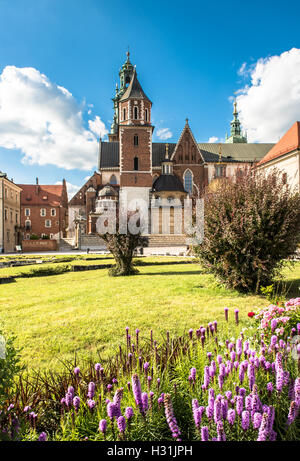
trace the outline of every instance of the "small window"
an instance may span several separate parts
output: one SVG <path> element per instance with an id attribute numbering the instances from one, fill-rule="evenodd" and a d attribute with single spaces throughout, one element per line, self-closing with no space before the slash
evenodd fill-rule
<path id="1" fill-rule="evenodd" d="M 41 208 L 40 211 L 40 216 L 45 217 L 46 215 L 46 209 L 45 208 Z"/>
<path id="2" fill-rule="evenodd" d="M 7 210 L 5 208 L 4 216 L 5 214 L 5 220 L 9 219 L 8 218 L 7 214 Z"/>
<path id="3" fill-rule="evenodd" d="M 115 185 L 117 184 L 117 179 L 115 175 L 113 175 L 115 174 L 111 175 L 110 180 L 110 184 Z"/>
<path id="4" fill-rule="evenodd" d="M 192 174 L 190 170 L 187 170 L 184 175 L 184 187 L 187 193 L 192 194 L 193 186 L 193 181 Z"/>
<path id="5" fill-rule="evenodd" d="M 7 200 L 7 188 L 5 188 L 5 197 Z"/>
<path id="6" fill-rule="evenodd" d="M 50 233 L 50 239 L 54 239 L 54 234 Z"/>
<path id="7" fill-rule="evenodd" d="M 138 157 L 135 157 L 134 160 L 134 170 L 137 171 L 138 171 Z"/>
<path id="8" fill-rule="evenodd" d="M 13 222 L 13 213 L 14 212 L 10 211 L 10 221 Z"/>
<path id="9" fill-rule="evenodd" d="M 123 121 L 127 120 L 126 119 L 126 108 L 124 108 L 123 111 Z"/>
<path id="10" fill-rule="evenodd" d="M 52 217 L 56 216 L 56 209 L 51 209 L 51 215 Z"/>
<path id="11" fill-rule="evenodd" d="M 148 109 L 145 109 L 145 120 L 147 123 L 148 119 Z"/>
<path id="12" fill-rule="evenodd" d="M 10 230 L 7 230 L 7 243 L 11 242 L 10 241 Z"/>
<path id="13" fill-rule="evenodd" d="M 134 119 L 136 119 L 137 121 L 138 117 L 138 108 L 136 105 L 134 108 Z"/>
<path id="14" fill-rule="evenodd" d="M 51 226 L 51 220 L 45 220 L 45 227 L 50 228 Z"/>
<path id="15" fill-rule="evenodd" d="M 18 224 L 18 213 L 15 214 L 16 224 Z"/>
<path id="16" fill-rule="evenodd" d="M 26 220 L 25 223 L 25 230 L 27 231 L 31 229 L 31 221 L 30 220 Z"/>
<path id="17" fill-rule="evenodd" d="M 26 208 L 25 209 L 25 216 L 30 216 L 30 209 Z"/>
<path id="18" fill-rule="evenodd" d="M 138 135 L 134 135 L 134 146 L 138 146 Z"/>

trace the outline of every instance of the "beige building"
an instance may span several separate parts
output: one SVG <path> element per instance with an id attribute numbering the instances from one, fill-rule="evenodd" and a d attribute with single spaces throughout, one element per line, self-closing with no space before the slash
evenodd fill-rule
<path id="1" fill-rule="evenodd" d="M 20 200 L 21 188 L 16 185 L 11 179 L 10 181 L 5 173 L 0 172 L 0 253 L 8 253 L 16 251 L 16 245 L 20 244 Z"/>
<path id="2" fill-rule="evenodd" d="M 300 177 L 299 173 L 300 161 L 300 122 L 296 121 L 293 125 L 273 147 L 261 161 L 257 165 L 257 169 L 267 172 L 275 168 L 281 170 L 284 174 L 285 179 L 288 184 L 300 192 Z"/>

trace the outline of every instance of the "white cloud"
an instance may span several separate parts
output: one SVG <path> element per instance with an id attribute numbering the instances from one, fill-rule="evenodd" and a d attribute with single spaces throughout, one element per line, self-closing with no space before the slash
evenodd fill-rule
<path id="1" fill-rule="evenodd" d="M 207 142 L 210 143 L 216 143 L 219 139 L 218 137 L 214 136 L 213 136 L 209 138 Z"/>
<path id="2" fill-rule="evenodd" d="M 240 112 L 240 119 L 244 128 L 247 132 L 249 142 L 277 142 L 280 137 L 290 128 L 295 121 L 300 120 L 300 49 L 294 48 L 285 52 L 278 56 L 273 56 L 258 60 L 255 66 L 251 68 L 250 73 L 251 83 L 243 88 L 239 90 L 237 100 L 238 109 Z M 243 72 L 248 72 L 245 68 Z"/>
<path id="3" fill-rule="evenodd" d="M 247 64 L 245 61 L 241 66 L 238 71 L 238 75 L 245 75 L 246 71 Z"/>
<path id="4" fill-rule="evenodd" d="M 166 140 L 172 137 L 173 135 L 169 128 L 162 128 L 157 130 L 157 137 L 162 140 Z"/>
<path id="5" fill-rule="evenodd" d="M 88 122 L 89 129 L 84 128 L 83 114 L 85 103 L 79 104 L 68 90 L 50 81 L 46 75 L 40 73 L 36 68 L 18 68 L 14 66 L 6 66 L 0 76 L 0 146 L 9 149 L 19 149 L 23 155 L 22 161 L 25 163 L 42 165 L 51 164 L 68 169 L 78 168 L 84 170 L 91 170 L 97 163 L 97 136 L 104 136 L 107 132 L 104 124 L 98 116 Z"/>

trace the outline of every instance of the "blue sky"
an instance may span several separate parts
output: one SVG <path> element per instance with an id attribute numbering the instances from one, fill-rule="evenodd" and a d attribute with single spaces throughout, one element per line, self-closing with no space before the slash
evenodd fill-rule
<path id="1" fill-rule="evenodd" d="M 126 48 L 130 47 L 132 63 L 137 65 L 138 77 L 146 93 L 152 99 L 155 130 L 164 129 L 170 143 L 177 141 L 187 116 L 196 139 L 200 142 L 207 142 L 210 137 L 222 142 L 232 117 L 232 106 L 228 98 L 239 90 L 238 106 L 243 123 L 253 141 L 276 141 L 295 120 L 300 118 L 299 81 L 295 75 L 300 73 L 299 2 L 287 0 L 284 4 L 271 1 L 233 2 L 171 1 L 131 2 L 92 0 L 0 0 L 0 73 L 2 80 L 2 98 L 6 99 L 1 108 L 1 79 L 0 84 L 0 170 L 4 171 L 17 182 L 31 183 L 37 175 L 42 183 L 54 183 L 65 177 L 70 184 L 81 185 L 86 177 L 95 169 L 95 139 L 86 139 L 97 135 L 97 127 L 109 128 L 112 118 L 112 98 L 120 64 L 124 63 Z M 286 102 L 286 94 L 291 94 L 293 109 L 281 120 L 282 109 L 278 110 L 278 117 L 266 125 L 263 120 L 274 116 L 273 106 L 278 106 L 278 99 Z M 51 138 L 52 148 L 48 147 L 38 122 L 41 113 L 42 120 L 50 120 L 46 133 L 51 132 L 52 118 L 60 120 L 55 136 Z M 270 95 L 269 89 L 277 75 L 276 66 L 292 68 L 289 75 L 274 83 L 275 92 Z M 64 117 L 69 120 L 66 130 L 70 148 L 65 145 L 60 134 L 63 128 Z M 263 119 L 260 107 L 254 115 L 255 97 L 267 110 Z M 81 135 L 75 147 L 72 143 L 73 130 L 81 129 Z M 23 68 L 35 69 L 24 80 Z M 71 97 L 60 91 L 60 86 L 69 91 Z M 78 107 L 82 112 L 81 122 L 76 114 Z M 33 129 L 30 125 L 30 120 L 37 118 Z M 287 79 L 289 87 L 281 89 Z M 16 88 L 22 75 L 22 86 Z M 297 52 L 283 55 L 295 48 Z M 160 141 L 156 133 L 153 141 Z M 14 71 L 8 72 L 9 66 L 13 66 Z M 80 154 L 82 148 L 82 158 L 75 160 Z"/>

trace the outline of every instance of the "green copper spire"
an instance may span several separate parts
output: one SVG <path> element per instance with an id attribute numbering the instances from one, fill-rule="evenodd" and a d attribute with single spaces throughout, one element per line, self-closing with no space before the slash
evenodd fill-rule
<path id="1" fill-rule="evenodd" d="M 120 99 L 125 92 L 127 88 L 130 83 L 135 67 L 131 64 L 130 59 L 130 54 L 129 49 L 126 53 L 127 58 L 125 62 L 122 66 L 119 71 L 120 85 L 119 89 L 117 84 L 116 86 L 115 95 L 116 96 L 112 99 L 114 104 L 114 111 L 113 122 L 111 126 L 110 134 L 117 134 L 118 132 L 119 116 L 118 105 Z"/>
<path id="2" fill-rule="evenodd" d="M 233 105 L 234 107 L 233 114 L 234 118 L 231 122 L 231 135 L 229 138 L 226 133 L 226 138 L 225 142 L 228 143 L 247 143 L 247 137 L 241 133 L 241 125 L 238 116 L 237 105 L 236 98 Z"/>

